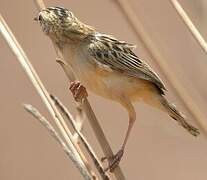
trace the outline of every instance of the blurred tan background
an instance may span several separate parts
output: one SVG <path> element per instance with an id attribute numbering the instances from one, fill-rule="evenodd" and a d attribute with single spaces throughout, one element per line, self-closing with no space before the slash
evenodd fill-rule
<path id="1" fill-rule="evenodd" d="M 42 126 L 23 110 L 21 103 L 31 103 L 50 119 L 45 107 L 14 56 L 1 36 L 0 37 L 0 116 L 0 180 L 44 180 L 48 179 L 55 180 L 82 179 L 77 170 L 72 163 L 66 156 L 60 147 Z M 207 141 L 204 135 L 195 138 L 191 136 L 166 115 L 146 105 L 136 103 L 137 120 L 127 147 L 126 153 L 121 163 L 122 168 L 128 180 L 136 179 L 145 180 L 207 180 Z M 206 115 L 207 97 L 207 57 L 198 45 L 172 7 L 168 0 L 128 0 L 138 17 L 144 25 L 147 31 L 176 77 L 193 99 L 202 112 Z M 0 0 L 0 11 L 26 52 L 48 90 L 58 96 L 69 108 L 75 114 L 74 102 L 68 89 L 68 82 L 62 70 L 55 62 L 55 54 L 50 41 L 41 31 L 40 26 L 32 19 L 38 14 L 32 0 Z M 49 6 L 63 6 L 69 9 L 84 22 L 96 27 L 99 31 L 111 34 L 120 39 L 137 45 L 135 52 L 149 63 L 159 73 L 169 90 L 167 96 L 189 117 L 189 121 L 198 126 L 195 121 L 191 118 L 171 89 L 160 71 L 131 30 L 122 14 L 112 0 L 92 0 L 88 1 L 82 0 L 48 0 L 44 2 Z M 89 99 L 106 134 L 114 151 L 117 151 L 123 139 L 127 126 L 127 113 L 117 104 L 91 94 Z M 180 0 L 183 6 L 203 35 L 207 40 L 207 0 Z M 97 151 L 99 156 L 103 156 L 90 128 L 86 121 L 84 131 L 89 140 Z"/>

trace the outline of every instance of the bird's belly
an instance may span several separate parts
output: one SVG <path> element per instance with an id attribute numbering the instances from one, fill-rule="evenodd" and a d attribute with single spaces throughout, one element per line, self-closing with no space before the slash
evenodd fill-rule
<path id="1" fill-rule="evenodd" d="M 78 74 L 77 75 L 80 80 L 86 87 L 89 91 L 91 91 L 96 94 L 109 99 L 115 100 L 119 100 L 122 95 L 129 97 L 131 101 L 136 101 L 140 100 L 146 96 L 147 96 L 147 93 L 150 88 L 150 84 L 146 81 L 138 78 L 128 76 L 121 73 L 112 71 L 113 72 L 97 72 L 97 70 L 93 69 L 86 69 L 84 66 L 84 69 L 80 70 Z"/>

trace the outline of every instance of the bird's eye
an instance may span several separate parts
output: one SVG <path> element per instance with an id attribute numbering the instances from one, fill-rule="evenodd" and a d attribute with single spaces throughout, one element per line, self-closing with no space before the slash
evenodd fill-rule
<path id="1" fill-rule="evenodd" d="M 38 18 L 39 21 L 42 21 L 43 19 L 41 15 L 39 15 Z"/>

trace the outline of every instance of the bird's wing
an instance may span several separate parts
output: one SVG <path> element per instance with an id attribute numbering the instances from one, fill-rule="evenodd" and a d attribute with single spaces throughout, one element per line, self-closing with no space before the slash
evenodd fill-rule
<path id="1" fill-rule="evenodd" d="M 118 40 L 110 36 L 101 34 L 97 34 L 95 35 L 91 35 L 91 37 L 89 37 L 88 50 L 89 54 L 94 58 L 91 58 L 97 62 L 97 63 L 102 64 L 109 67 L 110 69 L 118 71 L 127 74 L 127 75 L 139 78 L 152 82 L 163 94 L 166 89 L 164 85 L 156 73 L 151 69 L 149 65 L 148 65 L 135 55 L 132 50 L 136 47 L 135 46 L 122 41 L 118 41 Z"/>

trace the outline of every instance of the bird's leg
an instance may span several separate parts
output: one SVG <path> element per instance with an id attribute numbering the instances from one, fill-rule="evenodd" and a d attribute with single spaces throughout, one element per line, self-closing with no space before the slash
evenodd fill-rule
<path id="1" fill-rule="evenodd" d="M 74 99 L 78 102 L 82 102 L 84 99 L 85 98 L 89 95 L 88 94 L 85 87 L 78 81 L 73 81 L 75 82 L 71 82 L 70 87 L 71 88 L 69 88 L 73 95 Z"/>
<path id="2" fill-rule="evenodd" d="M 101 159 L 103 161 L 107 159 L 108 161 L 108 167 L 104 170 L 106 171 L 110 170 L 110 172 L 114 172 L 113 171 L 119 164 L 123 156 L 126 145 L 129 138 L 130 133 L 134 124 L 136 117 L 136 113 L 130 101 L 127 101 L 125 102 L 122 102 L 122 103 L 127 109 L 129 113 L 129 122 L 126 134 L 124 140 L 123 144 L 122 144 L 121 148 L 116 154 L 111 157 L 105 157 Z M 128 102 L 129 103 L 125 103 L 127 102 Z"/>

